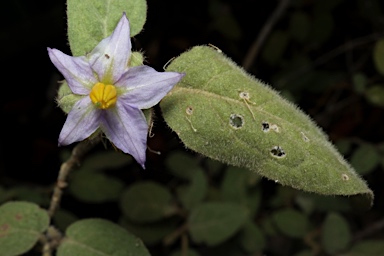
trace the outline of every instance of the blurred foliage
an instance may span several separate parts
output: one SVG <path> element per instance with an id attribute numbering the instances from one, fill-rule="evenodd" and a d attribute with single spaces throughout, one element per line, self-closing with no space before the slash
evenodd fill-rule
<path id="1" fill-rule="evenodd" d="M 71 176 L 60 207 L 52 223 L 63 233 L 67 232 L 72 239 L 83 239 L 80 230 L 86 230 L 94 225 L 81 226 L 96 217 L 110 220 L 119 225 L 96 220 L 96 225 L 109 234 L 118 232 L 133 244 L 137 243 L 143 256 L 148 254 L 135 237 L 123 231 L 122 227 L 142 240 L 152 256 L 241 255 L 337 255 L 350 256 L 381 255 L 384 249 L 383 225 L 384 111 L 384 6 L 381 0 L 292 0 L 289 7 L 272 30 L 248 72 L 269 83 L 286 97 L 295 102 L 323 128 L 341 152 L 367 181 L 376 196 L 373 208 L 362 213 L 351 198 L 321 196 L 302 192 L 262 179 L 253 173 L 207 159 L 186 150 L 164 124 L 158 109 L 149 144 L 147 170 L 141 170 L 130 158 L 117 152 L 107 143 L 95 149 Z M 14 221 L 19 209 L 10 207 L 8 202 L 13 200 L 28 201 L 47 209 L 52 189 L 60 164 L 67 157 L 59 158 L 68 148 L 57 150 L 57 136 L 66 117 L 53 105 L 57 86 L 47 78 L 47 72 L 56 72 L 47 60 L 45 47 L 66 48 L 64 2 L 4 1 L 3 31 L 4 57 L 7 65 L 5 84 L 15 84 L 15 77 L 20 77 L 20 59 L 28 64 L 44 57 L 44 65 L 30 65 L 25 69 L 19 86 L 6 86 L 4 94 L 13 96 L 2 100 L 2 118 L 13 125 L 3 126 L 2 161 L 0 172 L 0 212 L 12 212 L 0 221 L 0 236 L 7 233 L 6 222 L 12 221 L 14 227 L 23 226 L 15 234 L 30 236 L 28 243 L 20 241 L 20 250 L 27 251 L 36 243 L 39 232 L 43 232 L 47 227 L 45 214 L 34 205 L 23 206 L 24 214 L 33 214 L 38 222 L 19 223 Z M 135 50 L 145 49 L 148 63 L 160 70 L 169 59 L 195 45 L 213 43 L 240 64 L 247 58 L 247 51 L 276 6 L 277 1 L 229 1 L 223 0 L 197 1 L 185 7 L 175 0 L 158 1 L 148 0 L 148 19 L 143 32 L 135 37 Z M 40 255 L 41 247 L 37 244 L 27 255 Z M 121 241 L 104 240 L 115 245 L 121 245 Z M 25 83 L 33 78 L 40 82 Z M 23 160 L 13 161 L 15 155 Z M 0 255 L 10 255 L 5 252 L 0 250 Z M 16 239 L 6 234 L 6 239 Z M 105 241 L 96 237 L 93 241 Z M 54 81 L 59 79 L 52 75 Z"/>

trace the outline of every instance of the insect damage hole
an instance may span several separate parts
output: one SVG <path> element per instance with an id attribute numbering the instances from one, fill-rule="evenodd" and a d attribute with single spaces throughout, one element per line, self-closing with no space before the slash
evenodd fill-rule
<path id="1" fill-rule="evenodd" d="M 262 124 L 262 131 L 265 132 L 269 132 L 270 128 L 270 126 L 268 122 L 263 121 Z"/>
<path id="2" fill-rule="evenodd" d="M 229 124 L 230 124 L 232 128 L 237 129 L 238 129 L 242 128 L 244 124 L 244 120 L 243 116 L 236 114 L 231 114 L 230 117 Z"/>
<path id="3" fill-rule="evenodd" d="M 284 158 L 286 155 L 285 151 L 279 146 L 274 146 L 270 151 L 270 152 L 273 157 L 280 158 Z"/>
<path id="4" fill-rule="evenodd" d="M 342 178 L 344 181 L 348 181 L 350 179 L 348 175 L 344 173 L 342 174 Z"/>
<path id="5" fill-rule="evenodd" d="M 188 115 L 192 115 L 193 113 L 193 108 L 190 106 L 189 105 L 186 109 L 186 114 Z"/>

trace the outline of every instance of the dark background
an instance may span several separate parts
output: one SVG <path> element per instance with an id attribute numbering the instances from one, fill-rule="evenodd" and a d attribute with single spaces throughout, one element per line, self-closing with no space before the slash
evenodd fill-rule
<path id="1" fill-rule="evenodd" d="M 2 15 L 0 15 L 2 60 L 1 71 L 2 79 L 0 108 L 1 112 L 0 185 L 6 187 L 21 185 L 29 187 L 50 185 L 54 183 L 61 161 L 62 148 L 57 147 L 58 136 L 65 119 L 64 113 L 56 106 L 55 97 L 58 87 L 57 81 L 62 78 L 48 58 L 46 47 L 56 48 L 70 54 L 66 38 L 65 0 L 47 1 L 14 0 L 1 2 Z M 329 11 L 333 20 L 333 27 L 328 38 L 319 41 L 309 39 L 300 41 L 289 39 L 277 62 L 272 63 L 262 56 L 267 43 L 263 45 L 249 72 L 274 87 L 296 103 L 320 125 L 335 143 L 346 139 L 380 146 L 384 138 L 384 113 L 382 107 L 371 103 L 366 97 L 355 89 L 352 78 L 355 73 L 360 72 L 366 75 L 369 81 L 367 86 L 374 84 L 384 84 L 384 77 L 376 71 L 372 58 L 374 44 L 384 33 L 383 4 L 378 1 L 341 0 Z M 238 64 L 242 64 L 252 44 L 279 1 L 240 0 L 236 1 L 185 1 L 167 0 L 161 1 L 149 0 L 147 21 L 142 32 L 133 39 L 133 45 L 136 50 L 145 50 L 148 65 L 160 71 L 168 60 L 195 45 L 210 43 L 218 47 Z M 272 30 L 288 31 L 291 15 L 297 11 L 306 13 L 313 18 L 316 12 L 322 11 L 315 0 L 292 1 Z M 376 196 L 374 208 L 367 216 L 372 219 L 381 214 L 383 205 L 382 166 L 378 167 L 365 177 Z M 167 148 L 167 139 L 175 140 L 175 135 L 159 122 L 156 137 L 149 142 L 160 148 Z M 161 173 L 154 173 L 153 168 L 163 160 L 149 153 L 149 169 L 138 175 L 151 176 L 162 181 Z M 308 58 L 310 65 L 291 70 L 295 65 L 293 59 L 298 56 Z M 354 39 L 371 35 L 372 39 L 354 46 Z M 315 71 L 322 71 L 325 75 L 312 80 L 307 75 Z M 328 59 L 328 54 L 341 47 L 342 50 Z M 287 74 L 293 74 L 294 79 L 284 80 Z M 343 49 L 348 42 L 353 46 Z M 351 157 L 353 149 L 345 156 Z M 222 25 L 221 17 L 227 17 Z"/>

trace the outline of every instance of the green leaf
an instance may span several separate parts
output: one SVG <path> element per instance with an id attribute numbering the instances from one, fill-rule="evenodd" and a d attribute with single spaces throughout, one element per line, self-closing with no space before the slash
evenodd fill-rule
<path id="1" fill-rule="evenodd" d="M 220 52 L 212 48 L 204 46 L 197 46 L 177 58 L 167 67 L 168 71 L 186 72 L 186 76 L 162 101 L 160 105 L 166 122 L 178 135 L 186 147 L 207 156 L 231 165 L 247 168 L 263 176 L 280 183 L 301 190 L 331 195 L 354 195 L 361 194 L 368 198 L 367 202 L 372 203 L 373 194 L 364 181 L 360 178 L 329 141 L 326 135 L 312 122 L 310 118 L 293 105 L 282 98 L 268 86 L 248 75 Z"/>
<path id="2" fill-rule="evenodd" d="M 381 158 L 377 150 L 373 145 L 369 144 L 362 144 L 355 150 L 351 157 L 351 163 L 354 168 L 362 175 L 365 175 L 369 173 L 374 170 L 375 167 L 379 165 Z"/>
<path id="3" fill-rule="evenodd" d="M 10 202 L 3 204 L 0 208 L 0 256 L 10 256 L 23 254 L 31 249 L 36 243 L 41 235 L 49 226 L 49 217 L 46 210 L 41 209 L 38 205 L 28 202 L 23 202 Z"/>
<path id="4" fill-rule="evenodd" d="M 260 228 L 253 222 L 252 221 L 248 221 L 241 232 L 239 237 L 241 246 L 245 251 L 249 253 L 260 252 L 265 248 L 266 244 L 265 236 L 264 235 Z"/>
<path id="5" fill-rule="evenodd" d="M 86 158 L 83 162 L 80 168 L 81 170 L 88 171 L 94 171 L 114 169 L 120 168 L 129 164 L 132 162 L 132 157 L 119 151 L 115 151 L 112 150 L 108 151 L 104 151 L 93 154 Z"/>
<path id="6" fill-rule="evenodd" d="M 351 233 L 347 222 L 340 214 L 336 213 L 329 213 L 326 218 L 323 224 L 322 233 L 322 243 L 325 251 L 332 255 L 336 254 L 335 253 L 345 249 L 348 245 L 351 239 Z"/>
<path id="7" fill-rule="evenodd" d="M 180 250 L 173 252 L 172 253 L 170 256 L 200 256 L 200 254 L 199 254 L 195 251 L 191 249 L 188 249 L 188 250 L 185 255 L 183 252 L 183 251 Z"/>
<path id="8" fill-rule="evenodd" d="M 352 78 L 354 90 L 358 93 L 364 93 L 365 89 L 366 89 L 367 81 L 367 77 L 362 73 L 355 73 Z"/>
<path id="9" fill-rule="evenodd" d="M 370 102 L 375 105 L 382 107 L 384 107 L 384 85 L 380 84 L 376 84 L 371 86 L 365 90 L 365 96 L 369 102 Z"/>
<path id="10" fill-rule="evenodd" d="M 300 212 L 296 210 L 292 209 L 284 209 L 278 211 L 273 214 L 273 220 L 278 229 L 284 234 L 290 237 L 295 238 L 302 238 L 307 233 L 309 225 L 309 223 L 306 216 Z"/>
<path id="11" fill-rule="evenodd" d="M 120 222 L 121 226 L 125 228 L 130 232 L 138 237 L 140 237 L 146 245 L 153 245 L 160 242 L 167 235 L 171 233 L 176 230 L 179 223 L 179 219 L 173 218 L 167 219 L 157 222 L 146 224 L 140 224 L 134 223 L 126 218 L 123 218 Z"/>
<path id="12" fill-rule="evenodd" d="M 232 202 L 241 204 L 246 205 L 247 199 L 247 179 L 249 176 L 249 171 L 239 167 L 229 166 L 226 170 L 224 176 L 221 186 L 221 194 L 224 201 Z"/>
<path id="13" fill-rule="evenodd" d="M 73 223 L 66 231 L 66 236 L 58 248 L 57 256 L 75 256 L 73 255 L 90 256 L 100 255 L 107 256 L 148 256 L 150 255 L 140 239 L 137 238 L 129 233 L 124 229 L 114 223 L 101 219 L 86 219 Z"/>
<path id="14" fill-rule="evenodd" d="M 123 190 L 124 184 L 121 180 L 108 176 L 102 173 L 98 173 L 85 171 L 77 171 L 72 174 L 71 181 L 69 184 L 69 191 L 78 199 L 85 202 L 92 203 L 100 203 L 117 200 Z"/>
<path id="15" fill-rule="evenodd" d="M 373 51 L 373 60 L 377 71 L 382 75 L 384 75 L 384 38 L 380 39 L 381 40 L 376 41 Z"/>
<path id="16" fill-rule="evenodd" d="M 130 22 L 131 36 L 132 37 L 139 33 L 142 29 L 146 19 L 147 5 L 145 0 L 116 0 L 112 1 L 84 0 L 80 1 L 76 0 L 67 0 L 68 38 L 73 56 L 82 56 L 89 52 L 103 39 L 111 35 L 122 15 L 125 12 Z"/>
<path id="17" fill-rule="evenodd" d="M 374 256 L 381 255 L 384 251 L 384 240 L 365 240 L 367 241 L 362 241 L 355 244 L 346 255 L 347 256 Z"/>
<path id="18" fill-rule="evenodd" d="M 154 182 L 147 181 L 143 182 L 132 184 L 128 189 L 124 191 L 120 201 L 120 205 L 124 215 L 134 222 L 141 223 L 145 223 L 157 221 L 173 215 L 177 209 L 171 203 L 172 196 L 170 192 L 163 186 Z"/>
<path id="19" fill-rule="evenodd" d="M 193 240 L 197 243 L 205 243 L 209 246 L 214 246 L 223 242 L 235 234 L 244 224 L 248 216 L 246 209 L 239 205 L 232 203 L 208 202 L 195 207 L 191 212 L 188 221 L 189 229 Z"/>
<path id="20" fill-rule="evenodd" d="M 207 194 L 208 187 L 208 183 L 205 175 L 203 171 L 197 169 L 193 176 L 189 185 L 182 187 L 179 192 L 179 197 L 184 207 L 189 210 L 201 203 Z"/>
<path id="21" fill-rule="evenodd" d="M 64 229 L 65 231 L 67 227 L 73 223 L 78 220 L 78 217 L 71 212 L 64 209 L 58 209 L 55 213 L 53 217 L 53 220 L 54 226 L 63 231 Z"/>
<path id="22" fill-rule="evenodd" d="M 197 158 L 189 153 L 182 151 L 173 151 L 166 159 L 165 164 L 169 171 L 175 176 L 179 178 L 188 180 L 192 178 L 196 170 L 201 170 L 199 163 Z"/>

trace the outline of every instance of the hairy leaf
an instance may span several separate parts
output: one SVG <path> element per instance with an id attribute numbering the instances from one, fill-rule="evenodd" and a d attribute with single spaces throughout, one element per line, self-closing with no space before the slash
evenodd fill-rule
<path id="1" fill-rule="evenodd" d="M 68 29 L 68 38 L 73 56 L 82 56 L 89 52 L 103 39 L 111 35 L 122 15 L 125 12 L 130 22 L 131 36 L 132 37 L 139 33 L 142 29 L 146 19 L 147 6 L 145 0 L 107 0 L 103 1 L 95 0 L 84 0 L 80 1 L 74 0 L 68 0 L 67 3 Z"/>
<path id="2" fill-rule="evenodd" d="M 66 231 L 66 236 L 59 246 L 57 254 L 59 256 L 75 256 L 73 255 L 90 256 L 100 255 L 107 256 L 148 256 L 150 255 L 140 239 L 137 238 L 121 227 L 109 221 L 101 219 L 86 219 L 73 223 Z"/>
<path id="3" fill-rule="evenodd" d="M 29 202 L 23 202 L 10 202 L 3 204 L 0 208 L 0 256 L 10 256 L 23 254 L 31 249 L 36 243 L 43 232 L 48 228 L 49 222 L 49 217 L 46 211 L 42 209 L 37 205 Z"/>
<path id="4" fill-rule="evenodd" d="M 312 120 L 295 106 L 281 97 L 267 85 L 247 74 L 219 51 L 207 46 L 197 46 L 172 61 L 166 70 L 171 71 L 186 72 L 186 77 L 160 102 L 164 117 L 169 126 L 174 130 L 187 147 L 204 155 L 231 165 L 247 168 L 258 173 L 263 176 L 287 186 L 307 191 L 330 195 L 354 195 L 361 194 L 369 198 L 365 202 L 372 203 L 373 194 L 366 184 L 346 161 L 329 141 L 326 135 L 316 126 Z"/>

